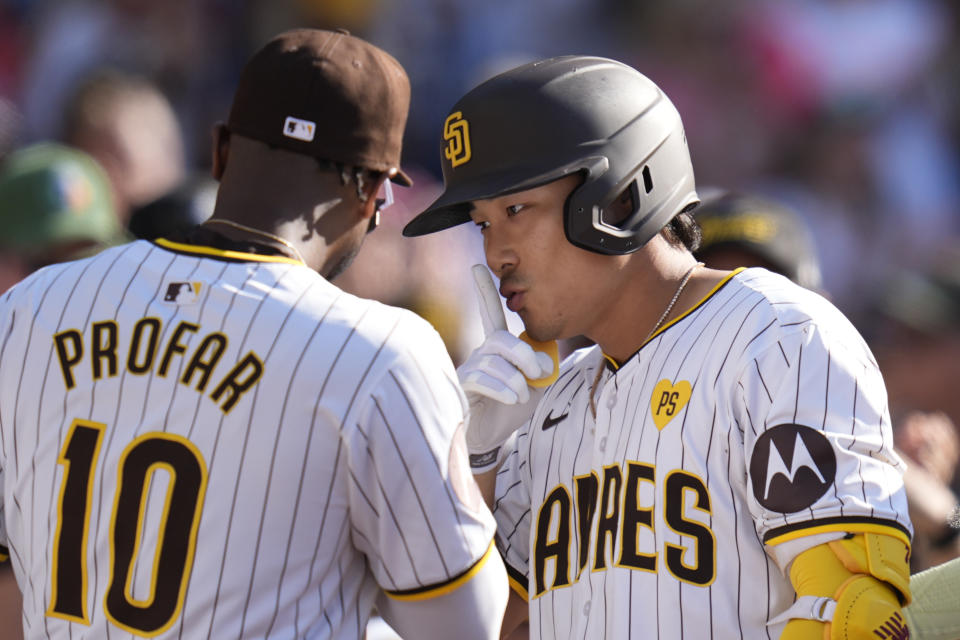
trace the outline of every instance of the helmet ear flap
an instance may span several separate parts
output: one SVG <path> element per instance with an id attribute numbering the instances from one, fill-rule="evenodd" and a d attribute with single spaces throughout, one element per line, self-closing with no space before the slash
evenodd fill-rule
<path id="1" fill-rule="evenodd" d="M 627 231 L 639 227 L 645 217 L 647 207 L 644 206 L 644 200 L 649 197 L 654 187 L 650 165 L 645 163 L 641 171 L 635 175 L 628 186 L 632 200 L 633 205 L 628 217 L 617 224 L 610 224 L 620 230 Z"/>
<path id="2" fill-rule="evenodd" d="M 611 255 L 631 253 L 641 248 L 646 241 L 637 231 L 652 216 L 648 200 L 653 189 L 653 179 L 650 165 L 644 162 L 639 170 L 635 169 L 624 187 L 608 203 L 594 205 L 590 213 L 577 202 L 596 202 L 600 199 L 594 188 L 593 193 L 583 193 L 597 176 L 585 171 L 585 181 L 579 191 L 574 189 L 573 208 L 569 199 L 565 214 L 569 216 L 566 220 L 567 238 L 572 244 L 591 251 Z"/>

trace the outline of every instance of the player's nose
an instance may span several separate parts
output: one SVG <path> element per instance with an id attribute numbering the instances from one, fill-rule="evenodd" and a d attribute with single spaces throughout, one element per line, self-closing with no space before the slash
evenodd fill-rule
<path id="1" fill-rule="evenodd" d="M 487 233 L 484 238 L 484 247 L 486 260 L 488 265 L 491 270 L 498 278 L 502 278 L 513 270 L 519 263 L 519 257 L 513 246 L 513 244 L 505 240 L 503 233 L 489 233 L 493 230 L 489 228 Z"/>

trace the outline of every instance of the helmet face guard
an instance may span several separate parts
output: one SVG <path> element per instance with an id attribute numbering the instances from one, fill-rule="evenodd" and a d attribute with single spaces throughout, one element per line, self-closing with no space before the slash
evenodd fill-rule
<path id="1" fill-rule="evenodd" d="M 688 210 L 698 203 L 692 167 L 679 114 L 659 88 L 637 71 L 616 61 L 595 57 L 567 56 L 524 65 L 488 80 L 461 98 L 445 122 L 441 149 L 445 193 L 404 228 L 404 236 L 423 235 L 469 221 L 469 203 L 537 187 L 570 174 L 582 173 L 584 182 L 570 194 L 563 213 L 566 238 L 577 247 L 604 254 L 625 254 L 638 250 L 680 211 Z M 631 190 L 634 211 L 622 221 L 609 221 L 608 207 L 627 189 Z"/>

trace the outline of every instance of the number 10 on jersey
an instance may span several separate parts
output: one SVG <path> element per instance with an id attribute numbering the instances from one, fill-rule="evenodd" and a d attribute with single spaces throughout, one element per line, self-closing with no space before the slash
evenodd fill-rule
<path id="1" fill-rule="evenodd" d="M 162 432 L 151 432 L 138 437 L 127 446 L 120 458 L 117 471 L 117 486 L 110 518 L 110 578 L 104 601 L 105 616 L 115 625 L 140 636 L 153 637 L 169 628 L 180 614 L 194 555 L 196 538 L 207 480 L 207 470 L 202 456 L 193 443 L 179 435 Z M 97 473 L 97 464 L 106 424 L 77 419 L 72 423 L 58 461 L 64 468 L 59 497 L 57 524 L 53 547 L 51 600 L 48 615 L 89 625 L 87 551 L 93 490 Z M 169 478 L 153 560 L 149 596 L 141 601 L 132 596 L 134 566 L 144 536 L 146 504 L 152 479 L 157 471 L 165 471 Z"/>

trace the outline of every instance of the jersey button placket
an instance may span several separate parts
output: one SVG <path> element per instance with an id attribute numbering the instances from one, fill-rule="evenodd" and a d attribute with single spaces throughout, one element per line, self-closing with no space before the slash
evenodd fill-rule
<path id="1" fill-rule="evenodd" d="M 612 410 L 616 406 L 617 398 L 616 391 L 614 390 L 608 396 L 605 404 L 606 404 L 607 409 Z"/>
<path id="2" fill-rule="evenodd" d="M 596 423 L 597 431 L 594 441 L 594 450 L 597 458 L 602 458 L 606 451 L 608 442 L 609 424 L 611 413 L 616 404 L 617 397 L 615 381 L 612 378 L 603 382 L 603 386 L 600 390 Z"/>

